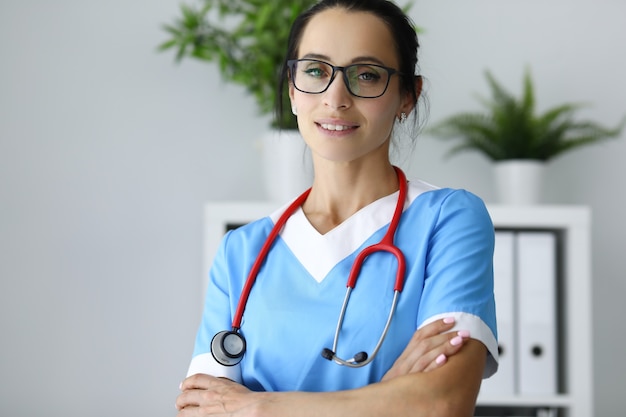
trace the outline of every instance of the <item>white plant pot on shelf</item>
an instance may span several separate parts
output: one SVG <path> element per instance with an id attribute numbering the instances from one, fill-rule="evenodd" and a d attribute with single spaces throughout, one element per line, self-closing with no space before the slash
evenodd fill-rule
<path id="1" fill-rule="evenodd" d="M 544 178 L 545 162 L 537 160 L 516 159 L 510 160 L 498 161 L 494 163 L 494 177 L 496 188 L 498 203 L 512 205 L 535 205 L 540 203 L 542 198 L 543 182 Z"/>
<path id="2" fill-rule="evenodd" d="M 261 140 L 263 168 L 263 179 L 267 197 L 271 202 L 285 203 L 294 198 L 310 187 L 312 183 L 313 173 L 311 157 L 298 130 L 273 130 L 266 133 Z"/>

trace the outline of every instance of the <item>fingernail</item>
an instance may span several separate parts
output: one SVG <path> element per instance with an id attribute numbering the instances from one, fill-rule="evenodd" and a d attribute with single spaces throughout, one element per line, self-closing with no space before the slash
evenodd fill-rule
<path id="1" fill-rule="evenodd" d="M 182 390 L 182 380 L 179 384 L 179 390 Z"/>
<path id="2" fill-rule="evenodd" d="M 436 363 L 440 365 L 445 362 L 447 358 L 446 357 L 444 354 L 440 354 L 436 359 Z"/>
<path id="3" fill-rule="evenodd" d="M 470 336 L 470 332 L 466 330 L 461 330 L 457 332 L 457 335 L 462 337 L 464 338 L 468 338 Z"/>
<path id="4" fill-rule="evenodd" d="M 463 338 L 461 336 L 457 336 L 450 340 L 450 343 L 454 346 L 456 346 L 462 343 L 463 342 Z"/>
<path id="5" fill-rule="evenodd" d="M 453 317 L 447 317 L 443 319 L 443 322 L 447 324 L 450 324 L 455 322 L 455 318 Z"/>

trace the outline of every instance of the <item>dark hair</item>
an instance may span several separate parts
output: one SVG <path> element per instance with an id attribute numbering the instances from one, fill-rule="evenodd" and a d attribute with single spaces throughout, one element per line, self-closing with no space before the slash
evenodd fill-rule
<path id="1" fill-rule="evenodd" d="M 413 104 L 417 103 L 418 97 L 415 87 L 415 73 L 418 59 L 417 54 L 419 45 L 414 25 L 410 18 L 394 3 L 388 0 L 322 0 L 297 17 L 292 25 L 288 41 L 287 52 L 284 63 L 281 67 L 276 106 L 276 116 L 280 121 L 284 115 L 285 96 L 284 91 L 289 78 L 289 71 L 287 67 L 287 60 L 298 58 L 298 50 L 304 30 L 311 19 L 320 12 L 333 8 L 341 8 L 348 11 L 367 12 L 376 16 L 386 23 L 395 41 L 395 45 L 399 61 L 399 70 L 402 74 L 400 80 L 401 91 L 409 92 L 413 98 Z"/>

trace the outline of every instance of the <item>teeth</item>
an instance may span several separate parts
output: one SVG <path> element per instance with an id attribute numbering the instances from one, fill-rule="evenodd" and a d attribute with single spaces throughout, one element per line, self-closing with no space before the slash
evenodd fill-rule
<path id="1" fill-rule="evenodd" d="M 327 130 L 337 131 L 341 131 L 350 129 L 352 127 L 344 125 L 325 124 L 321 124 L 322 127 Z"/>

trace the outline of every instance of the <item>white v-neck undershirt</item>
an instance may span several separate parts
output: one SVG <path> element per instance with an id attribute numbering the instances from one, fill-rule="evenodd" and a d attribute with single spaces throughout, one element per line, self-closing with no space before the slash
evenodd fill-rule
<path id="1" fill-rule="evenodd" d="M 288 219 L 280 235 L 294 255 L 318 283 L 322 282 L 335 265 L 355 251 L 374 233 L 390 222 L 396 205 L 399 192 L 398 191 L 379 199 L 362 208 L 343 222 L 325 234 L 320 234 L 311 224 L 305 215 L 301 207 Z M 420 194 L 438 188 L 421 181 L 412 182 L 408 183 L 407 198 L 403 209 L 406 210 Z M 275 223 L 288 205 L 285 205 L 271 215 L 271 219 Z"/>

